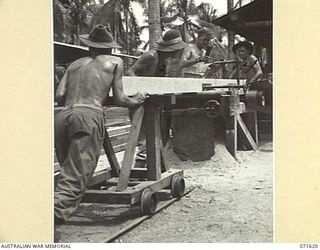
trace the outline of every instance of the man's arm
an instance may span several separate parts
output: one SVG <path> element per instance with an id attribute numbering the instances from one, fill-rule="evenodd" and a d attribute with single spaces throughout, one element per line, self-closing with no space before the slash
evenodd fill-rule
<path id="1" fill-rule="evenodd" d="M 150 52 L 145 52 L 147 53 L 142 54 L 134 64 L 127 72 L 127 75 L 130 76 L 141 76 L 145 75 L 144 72 L 146 72 L 154 62 L 155 58 Z"/>
<path id="2" fill-rule="evenodd" d="M 182 68 L 186 68 L 191 66 L 201 61 L 199 60 L 200 56 L 201 55 L 195 55 L 195 57 L 193 60 L 192 57 L 194 53 L 193 50 L 189 47 L 184 50 L 180 63 L 180 67 Z"/>
<path id="3" fill-rule="evenodd" d="M 114 74 L 114 79 L 112 85 L 113 94 L 114 100 L 116 105 L 126 107 L 133 107 L 141 104 L 145 101 L 146 97 L 146 95 L 144 94 L 138 93 L 132 98 L 131 98 L 124 94 L 123 87 L 122 79 L 124 70 L 123 61 L 120 59 L 116 67 Z"/>
<path id="4" fill-rule="evenodd" d="M 263 74 L 261 67 L 257 58 L 254 57 L 253 59 L 255 60 L 255 63 L 253 67 L 256 73 L 249 82 L 251 82 L 255 81 L 260 78 Z"/>
<path id="5" fill-rule="evenodd" d="M 180 68 L 187 68 L 197 63 L 201 62 L 208 63 L 209 58 L 206 56 L 196 55 L 194 50 L 191 48 L 189 47 L 184 50 L 180 63 Z"/>
<path id="6" fill-rule="evenodd" d="M 57 89 L 56 94 L 56 98 L 58 105 L 64 105 L 65 98 L 67 93 L 67 85 L 68 73 L 68 69 L 67 69 L 60 82 Z"/>

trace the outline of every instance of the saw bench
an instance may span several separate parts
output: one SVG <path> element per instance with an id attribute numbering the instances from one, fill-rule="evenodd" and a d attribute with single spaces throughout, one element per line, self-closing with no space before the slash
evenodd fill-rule
<path id="1" fill-rule="evenodd" d="M 163 94 L 158 94 L 151 95 L 144 104 L 135 110 L 123 160 L 121 168 L 120 168 L 107 132 L 104 142 L 104 148 L 111 167 L 111 172 L 107 172 L 95 177 L 96 185 L 100 182 L 109 187 L 108 189 L 102 190 L 89 189 L 81 202 L 90 203 L 125 204 L 130 205 L 140 204 L 140 209 L 142 214 L 152 214 L 156 210 L 157 198 L 155 193 L 163 189 L 171 189 L 171 193 L 173 197 L 179 197 L 183 195 L 185 188 L 185 182 L 183 178 L 183 171 L 170 169 L 164 151 L 164 147 L 169 137 L 170 121 L 171 112 L 179 110 L 199 110 L 205 113 L 212 118 L 222 117 L 225 121 L 226 127 L 226 146 L 230 153 L 236 158 L 238 133 L 237 131 L 238 123 L 243 137 L 245 137 L 250 147 L 255 150 L 257 149 L 257 125 L 255 112 L 246 110 L 244 103 L 240 103 L 240 96 L 222 91 L 204 91 L 199 93 Z M 147 123 L 146 130 L 147 168 L 132 168 L 134 162 L 135 150 L 142 122 Z"/>
<path id="2" fill-rule="evenodd" d="M 140 205 L 141 214 L 152 214 L 156 209 L 157 201 L 156 192 L 165 189 L 171 189 L 172 196 L 179 197 L 183 195 L 185 188 L 182 170 L 170 169 L 164 152 L 164 148 L 169 137 L 171 115 L 174 111 L 195 110 L 206 113 L 210 118 L 221 118 L 225 126 L 225 136 L 226 148 L 237 159 L 238 142 L 242 141 L 248 149 L 256 150 L 258 143 L 257 117 L 256 110 L 262 106 L 263 98 L 258 91 L 242 91 L 245 87 L 241 81 L 225 79 L 190 79 L 168 78 L 166 84 L 159 84 L 159 78 L 153 77 L 127 77 L 127 83 L 126 91 L 129 96 L 138 91 L 137 87 L 143 83 L 146 91 L 151 94 L 143 106 L 138 107 L 134 113 L 129 133 L 125 134 L 120 138 L 115 138 L 106 131 L 104 142 L 104 149 L 111 168 L 96 172 L 89 184 L 89 188 L 82 199 L 83 203 L 98 203 Z M 147 168 L 132 168 L 134 160 L 136 146 L 142 122 L 146 123 Z M 121 168 L 114 152 L 125 149 Z M 123 144 L 112 147 L 115 141 Z M 112 94 L 108 99 L 113 106 Z M 60 111 L 55 108 L 55 113 Z"/>

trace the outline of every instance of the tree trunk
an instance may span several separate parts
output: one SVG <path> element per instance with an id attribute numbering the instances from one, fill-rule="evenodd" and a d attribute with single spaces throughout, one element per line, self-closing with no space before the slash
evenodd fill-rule
<path id="1" fill-rule="evenodd" d="M 148 4 L 149 24 L 149 43 L 150 49 L 153 49 L 154 47 L 155 41 L 157 41 L 161 36 L 160 16 L 160 0 L 148 0 Z"/>
<path id="2" fill-rule="evenodd" d="M 232 59 L 232 48 L 234 44 L 234 33 L 232 31 L 228 31 L 228 58 L 231 59 Z M 228 3 L 227 8 L 228 6 L 228 12 L 232 11 L 234 6 L 232 5 L 234 4 L 233 0 L 228 0 L 227 5 Z"/>
<path id="3" fill-rule="evenodd" d="M 130 44 L 129 46 L 130 43 L 129 36 L 129 16 L 127 15 L 129 15 L 128 11 L 129 13 L 128 9 L 125 9 L 125 16 L 126 28 L 125 33 L 126 31 L 126 48 L 127 54 L 131 53 L 129 51 Z"/>

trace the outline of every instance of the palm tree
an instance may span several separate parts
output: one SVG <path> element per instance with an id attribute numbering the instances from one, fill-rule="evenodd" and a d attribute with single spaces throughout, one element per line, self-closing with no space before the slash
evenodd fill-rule
<path id="1" fill-rule="evenodd" d="M 58 0 L 54 0 L 53 3 L 53 13 L 54 21 L 53 19 L 54 29 L 54 40 L 60 42 L 67 42 L 67 41 L 71 35 L 72 25 L 73 22 L 68 9 L 59 1 Z"/>
<path id="2" fill-rule="evenodd" d="M 54 18 L 54 32 L 55 36 L 54 39 L 58 41 L 63 42 L 75 44 L 79 44 L 79 40 L 78 35 L 84 33 L 88 33 L 90 29 L 90 23 L 93 16 L 93 13 L 91 9 L 92 4 L 96 4 L 94 0 L 71 0 L 73 1 L 65 0 L 54 0 L 53 4 Z"/>
<path id="3" fill-rule="evenodd" d="M 221 42 L 221 40 L 225 32 L 218 26 L 216 26 L 211 23 L 216 17 L 216 10 L 211 4 L 207 3 L 202 3 L 198 6 L 196 5 L 194 0 L 172 0 L 168 1 L 161 1 L 161 19 L 163 27 L 175 28 L 180 30 L 183 38 L 187 42 L 193 42 L 195 39 L 195 34 L 199 28 L 205 27 L 209 29 L 213 35 L 216 40 Z"/>
<path id="4" fill-rule="evenodd" d="M 153 49 L 154 47 L 155 41 L 157 41 L 161 36 L 160 14 L 160 0 L 148 0 L 148 7 L 149 27 L 149 43 L 150 49 Z"/>
<path id="5" fill-rule="evenodd" d="M 128 54 L 134 54 L 136 49 L 141 42 L 139 37 L 140 31 L 137 21 L 136 17 L 135 17 L 129 0 L 111 0 L 102 6 L 99 6 L 95 12 L 94 16 L 91 23 L 91 27 L 98 23 L 106 25 L 112 33 L 116 41 L 125 49 Z"/>

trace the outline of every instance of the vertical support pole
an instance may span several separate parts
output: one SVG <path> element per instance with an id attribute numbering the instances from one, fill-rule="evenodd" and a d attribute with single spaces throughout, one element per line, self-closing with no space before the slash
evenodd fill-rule
<path id="1" fill-rule="evenodd" d="M 171 117 L 171 113 L 167 113 L 161 112 L 160 117 L 161 135 L 164 148 L 169 138 L 169 131 L 171 120 L 170 122 Z"/>
<path id="2" fill-rule="evenodd" d="M 237 158 L 236 154 L 237 152 L 237 123 L 236 114 L 226 118 L 226 147 L 227 149 L 236 160 Z"/>
<path id="3" fill-rule="evenodd" d="M 168 170 L 169 168 L 168 159 L 167 161 L 164 149 L 169 139 L 169 130 L 171 122 L 171 113 L 168 113 L 160 112 L 160 130 L 161 134 L 160 141 L 161 159 L 161 172 L 164 172 Z"/>
<path id="4" fill-rule="evenodd" d="M 140 131 L 144 113 L 144 106 L 140 106 L 135 111 L 133 115 L 132 123 L 130 132 L 122 164 L 122 166 L 119 179 L 116 190 L 118 191 L 122 191 L 126 189 L 127 189 L 131 171 L 134 159 L 134 155 L 137 142 Z"/>
<path id="5" fill-rule="evenodd" d="M 146 131 L 146 139 L 147 161 L 147 180 L 159 180 L 161 177 L 161 164 L 160 141 L 161 136 L 160 127 L 160 111 L 157 107 L 150 104 L 146 104 L 146 122 L 147 126 Z"/>
<path id="6" fill-rule="evenodd" d="M 106 154 L 111 168 L 113 172 L 114 176 L 119 177 L 120 171 L 120 169 L 119 164 L 112 146 L 108 132 L 106 131 L 104 140 L 103 145 L 104 149 Z"/>

